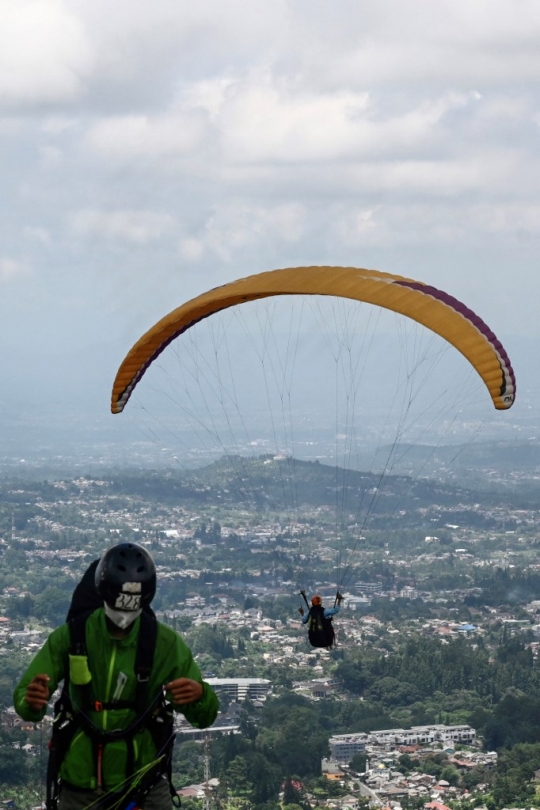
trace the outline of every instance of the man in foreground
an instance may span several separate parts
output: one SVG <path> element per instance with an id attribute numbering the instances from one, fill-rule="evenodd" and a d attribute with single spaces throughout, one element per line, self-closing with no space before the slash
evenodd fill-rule
<path id="1" fill-rule="evenodd" d="M 71 810 L 143 807 L 147 810 L 170 810 L 173 792 L 170 783 L 170 762 L 174 737 L 172 711 L 181 712 L 194 727 L 205 728 L 212 724 L 218 712 L 218 698 L 202 677 L 189 649 L 177 633 L 156 619 L 150 608 L 156 589 L 156 572 L 153 560 L 144 548 L 132 543 L 121 543 L 105 552 L 96 567 L 95 586 L 103 605 L 89 614 L 80 615 L 53 631 L 22 677 L 14 692 L 15 709 L 23 719 L 38 722 L 43 718 L 50 696 L 64 678 L 64 690 L 56 706 L 48 778 L 48 809 Z"/>

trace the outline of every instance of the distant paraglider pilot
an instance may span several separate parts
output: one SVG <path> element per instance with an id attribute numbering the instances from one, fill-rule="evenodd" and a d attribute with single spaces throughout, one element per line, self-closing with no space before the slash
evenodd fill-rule
<path id="1" fill-rule="evenodd" d="M 74 594 L 68 622 L 53 631 L 22 677 L 15 691 L 14 702 L 18 714 L 26 720 L 38 722 L 43 718 L 50 697 L 63 678 L 64 687 L 55 707 L 47 780 L 47 810 L 82 810 L 89 807 L 99 810 L 123 810 L 129 806 L 149 810 L 170 810 L 174 793 L 170 780 L 172 749 L 174 739 L 173 712 L 181 712 L 194 727 L 205 728 L 213 724 L 218 708 L 217 697 L 208 684 L 204 683 L 190 650 L 176 631 L 156 620 L 150 605 L 156 591 L 156 569 L 152 558 L 144 548 L 132 543 L 120 543 L 107 551 L 91 566 Z"/>
<path id="2" fill-rule="evenodd" d="M 311 606 L 309 606 L 304 590 L 301 593 L 305 601 L 308 609 L 307 614 L 303 607 L 299 608 L 303 624 L 308 624 L 308 637 L 310 642 L 313 647 L 331 648 L 335 640 L 335 633 L 332 621 L 332 617 L 339 613 L 343 596 L 338 591 L 335 602 L 334 607 L 330 608 L 324 608 L 321 596 L 316 593 L 311 600 Z"/>

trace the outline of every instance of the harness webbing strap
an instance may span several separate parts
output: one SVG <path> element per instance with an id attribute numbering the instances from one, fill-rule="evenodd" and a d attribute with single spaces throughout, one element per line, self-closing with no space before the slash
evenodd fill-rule
<path id="1" fill-rule="evenodd" d="M 135 702 L 135 707 L 137 714 L 142 714 L 147 706 L 148 688 L 148 681 L 152 670 L 154 653 L 157 636 L 157 623 L 155 618 L 143 612 L 140 617 L 140 625 L 137 650 L 135 662 L 135 672 L 137 679 Z"/>

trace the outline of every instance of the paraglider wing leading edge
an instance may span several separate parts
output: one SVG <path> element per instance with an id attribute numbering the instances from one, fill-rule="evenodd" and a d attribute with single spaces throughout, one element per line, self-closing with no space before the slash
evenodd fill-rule
<path id="1" fill-rule="evenodd" d="M 482 379 L 488 390 L 496 409 L 503 410 L 510 408 L 514 401 L 516 388 L 514 372 L 504 347 L 485 323 L 471 310 L 450 295 L 426 284 L 399 276 L 374 270 L 322 266 L 281 269 L 265 272 L 237 280 L 211 290 L 187 302 L 164 317 L 141 337 L 128 353 L 117 372 L 112 394 L 111 409 L 114 414 L 122 412 L 136 386 L 150 365 L 172 341 L 188 329 L 207 317 L 230 307 L 264 298 L 282 295 L 321 295 L 342 297 L 379 306 L 401 314 L 421 324 L 446 340 L 465 356 Z"/>

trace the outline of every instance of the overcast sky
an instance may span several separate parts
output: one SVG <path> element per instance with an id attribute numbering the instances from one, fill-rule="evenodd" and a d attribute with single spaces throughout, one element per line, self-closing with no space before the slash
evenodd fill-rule
<path id="1" fill-rule="evenodd" d="M 34 373 L 37 401 L 42 370 L 70 352 L 80 358 L 68 368 L 75 401 L 87 376 L 84 359 L 99 350 L 103 372 L 96 393 L 106 411 L 115 368 L 133 342 L 161 315 L 205 289 L 253 272 L 294 265 L 327 264 L 371 267 L 417 278 L 449 291 L 479 313 L 512 352 L 540 337 L 540 149 L 540 8 L 537 0 L 272 0 L 64 0 L 0 0 L 0 159 L 2 182 L 0 264 L 0 362 L 21 402 Z M 535 355 L 525 375 L 539 366 Z"/>

